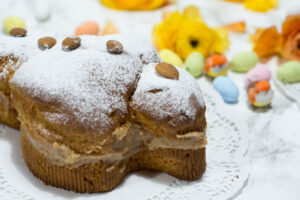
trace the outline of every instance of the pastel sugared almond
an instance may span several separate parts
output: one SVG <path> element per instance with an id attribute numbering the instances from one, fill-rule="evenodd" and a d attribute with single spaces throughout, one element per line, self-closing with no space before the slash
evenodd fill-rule
<path id="1" fill-rule="evenodd" d="M 62 43 L 63 49 L 64 50 L 68 51 L 76 49 L 81 45 L 81 39 L 78 37 L 68 37 L 64 39 Z"/>
<path id="2" fill-rule="evenodd" d="M 38 40 L 38 44 L 39 48 L 43 50 L 45 49 L 49 49 L 53 47 L 53 45 L 54 47 L 56 43 L 56 39 L 52 37 L 45 37 L 41 38 Z"/>
<path id="3" fill-rule="evenodd" d="M 13 29 L 9 32 L 10 36 L 17 37 L 25 37 L 27 33 L 27 30 L 23 28 L 15 28 Z"/>
<path id="4" fill-rule="evenodd" d="M 123 51 L 123 45 L 119 42 L 115 40 L 109 40 L 108 42 L 107 40 L 106 47 L 107 45 L 107 50 L 109 53 L 116 54 L 121 54 Z"/>
<path id="5" fill-rule="evenodd" d="M 160 63 L 158 64 L 157 64 L 155 68 L 156 72 L 165 77 L 170 79 L 174 79 L 178 80 L 179 78 L 179 73 L 177 69 L 172 65 L 167 63 Z"/>

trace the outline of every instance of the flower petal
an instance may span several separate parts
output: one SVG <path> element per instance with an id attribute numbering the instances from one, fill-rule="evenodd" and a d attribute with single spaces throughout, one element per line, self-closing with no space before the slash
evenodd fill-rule
<path id="1" fill-rule="evenodd" d="M 246 23 L 243 21 L 238 22 L 229 24 L 228 24 L 224 26 L 220 27 L 221 28 L 231 32 L 240 33 L 245 33 L 246 31 Z"/>
<path id="2" fill-rule="evenodd" d="M 151 10 L 156 9 L 164 5 L 169 1 L 167 0 L 100 0 L 102 3 L 103 4 L 108 7 L 113 9 L 124 10 Z"/>
<path id="3" fill-rule="evenodd" d="M 247 0 L 244 2 L 244 6 L 248 9 L 259 12 L 266 12 L 275 7 L 276 7 L 279 1 L 280 0 Z"/>
<path id="4" fill-rule="evenodd" d="M 266 57 L 274 54 L 278 52 L 280 47 L 279 48 L 281 38 L 275 26 L 265 29 L 257 29 L 255 34 L 253 36 L 253 49 L 257 54 L 260 57 Z"/>
<path id="5" fill-rule="evenodd" d="M 201 15 L 200 14 L 198 7 L 194 6 L 189 6 L 185 8 L 183 12 L 183 16 L 188 17 L 189 19 L 197 21 L 201 23 L 204 23 L 204 21 Z"/>

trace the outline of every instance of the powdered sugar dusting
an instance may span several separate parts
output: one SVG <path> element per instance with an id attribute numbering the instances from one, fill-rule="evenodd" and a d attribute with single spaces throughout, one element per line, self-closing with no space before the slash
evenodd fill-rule
<path id="1" fill-rule="evenodd" d="M 26 93 L 31 97 L 49 105 L 55 104 L 55 111 L 44 113 L 47 120 L 57 123 L 77 123 L 86 128 L 96 129 L 100 132 L 104 132 L 109 131 L 127 115 L 127 101 L 130 96 L 129 92 L 134 90 L 138 76 L 142 69 L 142 63 L 137 59 L 128 55 L 113 55 L 106 52 L 95 51 L 91 48 L 58 53 L 55 51 L 49 51 L 39 55 L 31 59 L 22 66 L 15 74 L 11 82 L 13 84 L 20 88 L 25 89 Z M 115 114 L 118 116 L 116 122 L 110 117 Z"/>
<path id="2" fill-rule="evenodd" d="M 102 36 L 92 36 L 88 35 L 80 36 L 81 40 L 81 44 L 80 49 L 92 49 L 106 52 L 106 42 L 109 40 L 116 40 L 122 43 L 125 53 L 131 54 L 130 55 L 140 59 L 144 63 L 157 62 L 161 61 L 155 49 L 152 45 L 142 38 L 138 36 L 128 36 L 117 34 L 112 35 Z M 27 59 L 42 51 L 38 48 L 37 42 L 40 37 L 29 35 L 25 37 L 0 36 L 0 56 L 5 56 L 14 55 L 15 57 Z M 57 43 L 52 49 L 48 49 L 44 51 L 55 51 L 60 52 L 62 48 L 61 43 L 64 38 L 57 38 Z M 68 37 L 73 37 L 72 35 Z"/>
<path id="3" fill-rule="evenodd" d="M 5 65 L 0 73 L 0 81 L 4 81 L 5 83 L 9 76 L 10 72 L 11 71 L 15 71 L 20 65 L 20 63 L 27 61 L 30 57 L 34 56 L 38 51 L 37 44 L 34 36 L 21 37 L 1 36 L 0 37 L 0 57 L 8 57 L 6 56 L 17 58 L 18 63 L 16 63 L 12 60 L 9 60 L 7 64 Z"/>
<path id="4" fill-rule="evenodd" d="M 193 119 L 196 115 L 197 109 L 194 105 L 191 105 L 191 101 L 196 101 L 202 108 L 204 104 L 199 86 L 195 81 L 185 70 L 177 68 L 180 74 L 179 80 L 173 80 L 162 77 L 155 72 L 155 66 L 154 62 L 159 62 L 160 60 L 154 48 L 143 41 L 144 40 L 134 39 L 119 35 L 105 36 L 107 37 L 87 36 L 81 36 L 81 45 L 78 49 L 67 52 L 63 51 L 59 40 L 53 48 L 48 50 L 42 51 L 31 58 L 17 70 L 11 82 L 12 86 L 21 89 L 28 96 L 39 103 L 48 107 L 45 111 L 41 110 L 46 120 L 56 123 L 82 127 L 95 130 L 100 133 L 105 133 L 110 132 L 128 115 L 128 102 L 133 92 L 133 105 L 141 106 L 150 111 L 159 118 L 175 115 L 179 117 L 189 117 Z M 106 44 L 107 40 L 116 40 L 122 43 L 124 50 L 123 54 L 118 55 L 107 53 Z M 143 69 L 143 63 L 149 63 L 153 63 L 148 65 Z M 164 92 L 150 92 L 158 89 Z M 140 82 L 137 84 L 138 79 L 142 72 Z M 36 41 L 30 41 L 36 44 Z"/>
<path id="5" fill-rule="evenodd" d="M 132 105 L 137 107 L 150 113 L 157 119 L 162 119 L 167 117 L 174 116 L 183 117 L 182 112 L 193 120 L 197 111 L 195 107 L 191 105 L 190 101 L 194 94 L 197 101 L 201 107 L 204 107 L 205 105 L 201 92 L 199 85 L 196 82 L 194 78 L 189 75 L 186 71 L 180 68 L 176 67 L 179 72 L 179 80 L 169 79 L 162 76 L 158 74 L 155 70 L 156 63 L 151 63 L 146 65 L 142 73 L 136 90 L 133 96 L 132 101 Z"/>
<path id="6" fill-rule="evenodd" d="M 115 34 L 113 35 L 109 35 L 100 37 L 94 36 L 81 36 L 82 41 L 81 42 L 81 48 L 87 49 L 88 48 L 92 48 L 96 49 L 100 51 L 106 51 L 106 42 L 109 40 L 116 40 L 123 44 L 124 50 L 124 52 L 129 54 L 135 57 L 140 59 L 142 62 L 147 64 L 151 62 L 159 62 L 161 61 L 159 57 L 155 48 L 149 43 L 144 40 L 138 36 L 134 37 L 133 36 L 129 37 L 124 35 Z"/>
<path id="7" fill-rule="evenodd" d="M 12 55 L 20 59 L 26 60 L 36 54 L 39 50 L 37 44 L 37 37 L 28 35 L 30 36 L 23 37 L 19 37 L 3 36 L 0 37 L 0 56 L 8 56 Z"/>

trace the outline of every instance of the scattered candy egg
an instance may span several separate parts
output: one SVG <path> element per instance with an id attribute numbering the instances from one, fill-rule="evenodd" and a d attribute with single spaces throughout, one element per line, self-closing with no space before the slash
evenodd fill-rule
<path id="1" fill-rule="evenodd" d="M 205 70 L 206 74 L 212 77 L 224 76 L 227 75 L 228 69 L 229 71 L 229 66 L 230 66 L 225 56 L 224 56 L 220 54 L 214 54 L 207 58 L 205 65 Z"/>
<path id="2" fill-rule="evenodd" d="M 45 21 L 49 19 L 51 14 L 52 6 L 52 1 L 50 0 L 35 0 L 33 1 L 34 5 L 34 11 L 36 19 L 40 21 Z"/>
<path id="3" fill-rule="evenodd" d="M 195 53 L 191 53 L 187 58 L 184 63 L 184 67 L 192 76 L 196 78 L 197 77 L 201 76 L 203 74 L 204 64 L 204 58 L 201 53 L 197 52 L 193 52 Z"/>
<path id="4" fill-rule="evenodd" d="M 159 53 L 158 53 L 160 58 L 166 63 L 171 64 L 175 66 L 182 67 L 183 63 L 182 59 L 175 53 L 173 51 L 166 49 L 159 51 Z"/>
<path id="5" fill-rule="evenodd" d="M 281 81 L 287 83 L 291 83 L 300 82 L 300 62 L 296 61 L 290 61 L 285 63 L 281 65 L 280 65 L 277 71 L 277 78 Z"/>
<path id="6" fill-rule="evenodd" d="M 10 31 L 15 28 L 21 28 L 25 29 L 25 23 L 22 18 L 17 17 L 13 16 L 12 16 L 5 18 L 3 21 L 3 27 L 6 34 L 9 34 Z"/>
<path id="7" fill-rule="evenodd" d="M 119 31 L 115 25 L 110 21 L 108 22 L 107 22 L 102 31 L 101 35 L 104 35 L 115 34 L 119 33 Z"/>
<path id="8" fill-rule="evenodd" d="M 76 37 L 77 36 L 82 35 L 98 35 L 99 33 L 99 29 L 100 29 L 98 24 L 96 22 L 92 21 L 89 21 L 84 23 L 80 25 L 79 25 L 75 32 Z"/>
<path id="9" fill-rule="evenodd" d="M 258 57 L 255 52 L 249 51 L 245 51 L 247 52 L 242 52 L 237 54 L 232 58 L 231 63 L 230 61 L 232 71 L 237 72 L 243 73 L 247 72 L 254 67 L 255 67 L 258 62 Z"/>
<path id="10" fill-rule="evenodd" d="M 270 104 L 272 100 L 273 96 L 273 91 L 269 88 L 271 88 L 270 83 L 267 81 L 259 81 L 249 88 L 248 93 L 248 97 L 249 101 L 253 106 L 258 107 L 264 107 Z"/>
<path id="11" fill-rule="evenodd" d="M 213 82 L 213 86 L 219 93 L 222 97 L 225 103 L 235 103 L 238 101 L 239 91 L 236 85 L 232 80 L 225 76 L 220 76 L 216 78 L 215 78 Z"/>
<path id="12" fill-rule="evenodd" d="M 270 81 L 271 77 L 271 72 L 269 68 L 268 67 L 261 64 L 258 64 L 257 66 L 246 73 L 244 80 L 245 88 L 249 88 L 250 85 L 258 81 L 264 81 L 262 80 L 269 81 Z"/>

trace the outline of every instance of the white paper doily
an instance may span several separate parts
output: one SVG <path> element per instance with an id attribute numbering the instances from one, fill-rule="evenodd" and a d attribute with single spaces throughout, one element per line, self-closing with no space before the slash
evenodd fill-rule
<path id="1" fill-rule="evenodd" d="M 126 199 L 165 200 L 190 200 L 194 199 L 209 200 L 221 200 L 232 199 L 240 193 L 248 178 L 248 161 L 245 156 L 248 146 L 248 133 L 246 128 L 239 125 L 221 112 L 217 107 L 211 96 L 204 92 L 204 98 L 206 102 L 207 110 L 206 114 L 208 127 L 207 130 L 208 141 L 207 152 L 207 168 L 203 177 L 197 181 L 189 182 L 179 180 L 163 173 L 155 172 L 141 172 L 133 173 L 126 177 L 122 184 L 111 192 L 100 194 L 78 194 L 55 188 L 45 185 L 31 174 L 24 163 L 19 143 L 19 132 L 0 124 L 0 150 L 1 154 L 0 167 L 0 200 L 38 200 L 45 199 L 58 200 L 67 199 L 112 200 Z"/>

